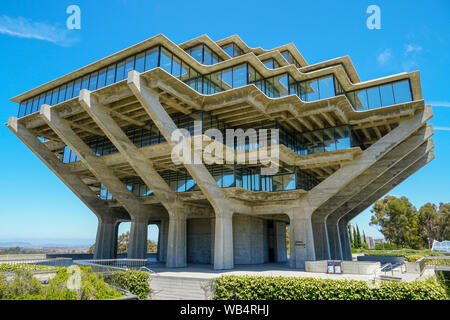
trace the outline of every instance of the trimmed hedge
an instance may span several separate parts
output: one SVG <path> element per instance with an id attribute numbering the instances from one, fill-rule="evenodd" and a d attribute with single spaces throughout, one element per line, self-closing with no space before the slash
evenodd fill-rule
<path id="1" fill-rule="evenodd" d="M 105 277 L 105 281 L 110 284 L 119 288 L 124 289 L 128 291 L 133 294 L 137 295 L 140 300 L 145 300 L 151 291 L 149 284 L 149 272 L 137 271 L 120 271 L 112 273 L 111 275 Z"/>
<path id="2" fill-rule="evenodd" d="M 408 283 L 404 282 L 391 282 L 369 283 L 364 281 L 348 280 L 337 280 L 291 277 L 236 276 L 223 276 L 217 279 L 216 278 L 214 300 L 441 300 L 448 299 L 445 288 L 439 283 L 435 281 L 417 281 Z"/>

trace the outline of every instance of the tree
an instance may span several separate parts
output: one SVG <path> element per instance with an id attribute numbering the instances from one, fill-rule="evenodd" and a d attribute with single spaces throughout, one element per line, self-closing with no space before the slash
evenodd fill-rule
<path id="1" fill-rule="evenodd" d="M 450 203 L 440 203 L 438 213 L 437 224 L 438 226 L 437 231 L 437 240 L 439 241 L 450 240 Z"/>
<path id="2" fill-rule="evenodd" d="M 406 197 L 398 198 L 394 196 L 386 196 L 384 199 L 376 201 L 371 211 L 374 214 L 371 218 L 370 225 L 376 225 L 379 227 L 379 231 L 384 235 L 385 239 L 400 247 L 420 248 L 424 244 L 423 239 L 420 233 L 419 222 L 419 214 L 417 210 L 409 201 Z"/>
<path id="3" fill-rule="evenodd" d="M 438 218 L 438 214 L 437 209 L 435 204 L 428 203 L 424 205 L 419 209 L 419 225 L 421 229 L 424 241 L 426 241 L 429 249 L 432 247 L 433 240 L 437 239 L 437 234 L 439 225 L 437 220 Z"/>
<path id="4" fill-rule="evenodd" d="M 360 232 L 358 224 L 356 228 L 357 229 L 356 240 L 356 247 L 359 248 L 360 248 L 362 243 L 361 242 L 361 237 Z"/>
<path id="5" fill-rule="evenodd" d="M 128 232 L 119 235 L 117 243 L 117 253 L 127 253 L 128 251 L 128 246 L 130 234 L 129 230 Z M 152 253 L 156 253 L 157 251 L 157 244 L 150 240 L 148 240 L 147 243 L 147 252 Z M 89 248 L 88 253 L 93 253 L 95 248 L 95 243 Z"/>

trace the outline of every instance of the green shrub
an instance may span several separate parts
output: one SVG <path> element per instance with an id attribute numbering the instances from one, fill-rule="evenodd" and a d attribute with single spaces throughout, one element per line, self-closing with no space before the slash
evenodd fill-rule
<path id="1" fill-rule="evenodd" d="M 19 270 L 26 270 L 31 271 L 40 270 L 51 269 L 55 269 L 55 267 L 47 266 L 43 265 L 23 264 L 11 264 L 3 263 L 1 264 L 0 265 L 0 272 L 15 272 Z"/>
<path id="2" fill-rule="evenodd" d="M 0 275 L 0 299 L 9 300 L 13 299 L 22 300 L 100 300 L 119 298 L 122 294 L 105 283 L 101 274 L 94 274 L 90 268 L 80 268 L 76 267 L 64 268 L 57 268 L 57 275 L 49 280 L 48 285 L 43 285 L 36 279 L 28 268 L 20 269 L 16 265 L 13 276 L 8 279 L 5 275 Z M 76 286 L 71 284 L 76 282 Z M 12 268 L 7 270 L 11 272 Z"/>
<path id="3" fill-rule="evenodd" d="M 447 299 L 445 288 L 439 283 L 435 281 L 397 282 L 391 282 L 369 283 L 364 281 L 348 280 L 337 280 L 291 277 L 271 277 L 249 276 L 222 276 L 216 280 L 215 287 L 216 287 L 213 299 L 218 300 L 438 300 Z"/>
<path id="4" fill-rule="evenodd" d="M 119 271 L 111 274 L 111 275 L 106 277 L 107 282 L 112 285 L 128 291 L 131 293 L 136 295 L 142 300 L 146 299 L 148 295 L 151 291 L 149 284 L 149 273 L 141 271 Z"/>

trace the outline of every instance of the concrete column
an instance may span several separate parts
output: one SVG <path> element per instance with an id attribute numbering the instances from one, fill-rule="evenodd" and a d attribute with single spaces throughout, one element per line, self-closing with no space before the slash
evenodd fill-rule
<path id="1" fill-rule="evenodd" d="M 326 221 L 327 233 L 328 237 L 328 241 L 330 252 L 330 258 L 336 260 L 341 260 L 343 259 L 342 254 L 342 248 L 340 236 L 340 232 L 338 228 L 338 223 L 336 219 L 332 218 L 327 218 Z"/>
<path id="2" fill-rule="evenodd" d="M 166 263 L 167 267 L 184 267 L 187 265 L 186 254 L 186 215 L 183 211 L 179 211 L 174 214 L 173 213 L 169 213 L 168 241 L 167 246 L 167 261 Z"/>
<path id="3" fill-rule="evenodd" d="M 284 222 L 275 222 L 276 244 L 276 262 L 279 263 L 283 263 L 287 261 L 287 257 L 286 236 L 286 223 Z"/>
<path id="4" fill-rule="evenodd" d="M 234 267 L 233 250 L 233 242 L 232 213 L 230 212 L 224 211 L 219 214 L 218 215 L 216 211 L 215 223 L 214 260 L 214 269 L 231 269 Z"/>
<path id="5" fill-rule="evenodd" d="M 296 268 L 305 269 L 305 261 L 312 261 L 316 260 L 315 251 L 315 244 L 313 236 L 313 230 L 310 216 L 306 215 L 295 214 L 291 214 L 290 217 L 290 266 Z"/>
<path id="6" fill-rule="evenodd" d="M 116 234 L 118 222 L 116 219 L 108 217 L 99 217 L 98 220 L 98 224 L 94 254 L 94 259 L 114 259 L 115 255 L 117 234 Z"/>
<path id="7" fill-rule="evenodd" d="M 352 259 L 351 245 L 350 240 L 348 226 L 348 221 L 343 219 L 340 219 L 338 223 L 339 233 L 340 239 L 341 241 L 342 259 L 345 260 L 351 261 Z"/>
<path id="8" fill-rule="evenodd" d="M 162 219 L 159 225 L 158 250 L 158 260 L 161 262 L 166 262 L 167 260 L 167 251 L 168 231 L 169 221 L 166 219 Z"/>
<path id="9" fill-rule="evenodd" d="M 144 218 L 132 218 L 128 251 L 127 257 L 131 259 L 145 259 L 147 256 L 147 248 L 148 220 Z"/>
<path id="10" fill-rule="evenodd" d="M 327 229 L 324 216 L 313 216 L 311 220 L 313 233 L 314 244 L 316 259 L 319 260 L 323 260 L 330 259 L 330 253 L 328 236 Z"/>

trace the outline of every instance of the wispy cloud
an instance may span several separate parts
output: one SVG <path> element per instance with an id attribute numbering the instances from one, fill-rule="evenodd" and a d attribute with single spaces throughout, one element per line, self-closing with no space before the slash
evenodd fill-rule
<path id="1" fill-rule="evenodd" d="M 430 105 L 434 107 L 450 107 L 450 102 L 434 101 L 428 103 L 430 104 Z"/>
<path id="2" fill-rule="evenodd" d="M 436 126 L 438 127 L 434 127 L 433 126 L 434 130 L 441 131 L 450 131 L 450 127 L 442 127 Z"/>
<path id="3" fill-rule="evenodd" d="M 390 48 L 386 49 L 381 53 L 378 55 L 377 60 L 380 65 L 384 65 L 391 59 L 392 55 Z"/>
<path id="4" fill-rule="evenodd" d="M 412 53 L 417 53 L 421 51 L 422 51 L 422 47 L 420 45 L 408 44 L 407 43 L 405 51 L 405 55 L 408 55 Z"/>
<path id="5" fill-rule="evenodd" d="M 35 22 L 26 18 L 20 17 L 10 17 L 3 14 L 0 18 L 0 34 L 4 34 L 16 37 L 46 41 L 62 46 L 70 46 L 77 42 L 78 38 L 70 37 L 68 30 L 57 25 L 54 25 L 43 22 Z"/>

